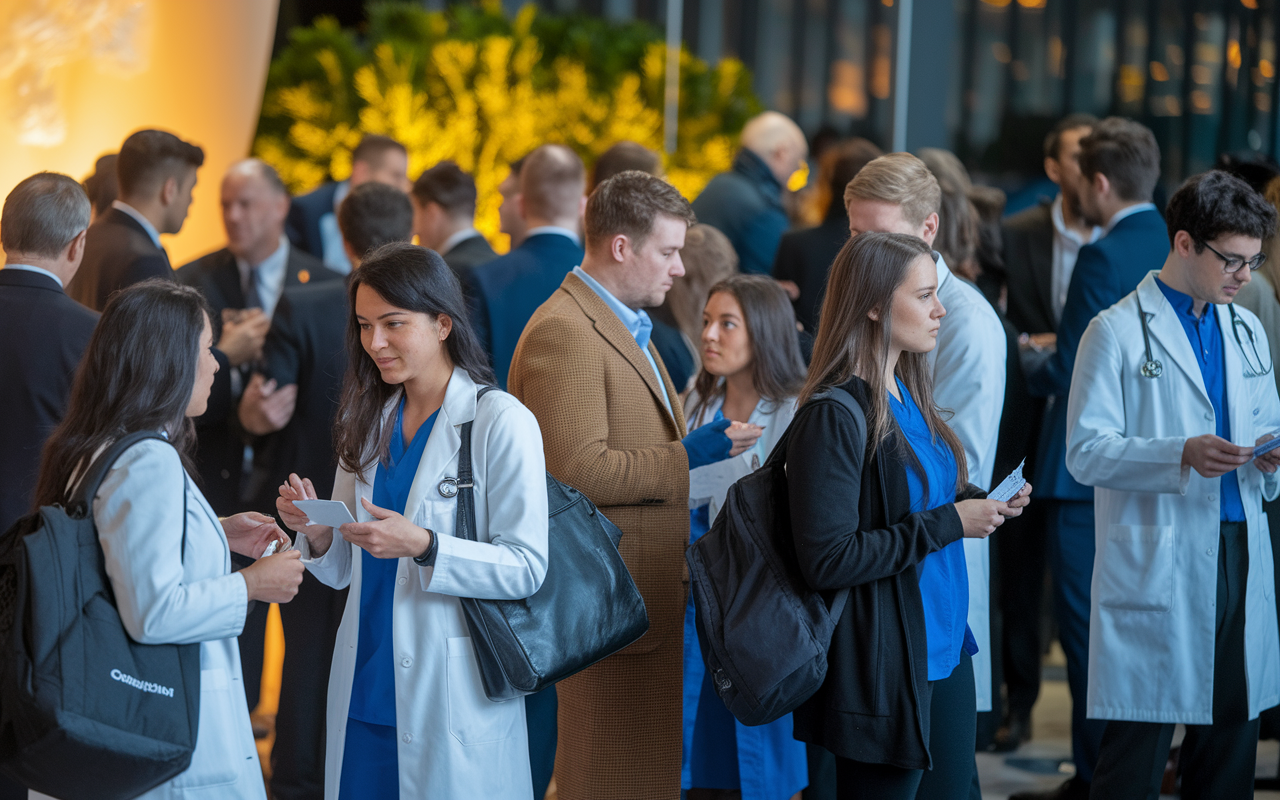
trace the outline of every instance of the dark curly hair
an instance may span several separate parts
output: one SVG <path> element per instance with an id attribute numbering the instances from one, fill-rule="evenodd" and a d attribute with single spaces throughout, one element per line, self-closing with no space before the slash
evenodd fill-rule
<path id="1" fill-rule="evenodd" d="M 1166 209 L 1166 221 L 1171 245 L 1178 230 L 1186 231 L 1194 241 L 1197 253 L 1203 252 L 1205 243 L 1224 235 L 1242 235 L 1263 240 L 1269 239 L 1275 233 L 1277 222 L 1277 210 L 1262 196 L 1241 179 L 1221 170 L 1212 170 L 1190 177 L 1171 197 Z"/>

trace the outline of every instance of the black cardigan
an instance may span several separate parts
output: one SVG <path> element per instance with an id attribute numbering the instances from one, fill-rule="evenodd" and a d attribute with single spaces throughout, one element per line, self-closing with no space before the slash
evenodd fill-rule
<path id="1" fill-rule="evenodd" d="M 929 689 L 924 611 L 915 568 L 926 556 L 962 538 L 962 524 L 953 504 L 911 514 L 905 462 L 893 445 L 881 444 L 868 461 L 865 437 L 858 434 L 849 411 L 832 400 L 803 405 L 792 422 L 787 449 L 787 481 L 791 523 L 799 568 L 812 589 L 826 592 L 851 586 L 850 598 L 832 636 L 826 679 L 818 692 L 794 712 L 794 738 L 823 746 L 841 758 L 911 769 L 929 768 Z M 872 419 L 867 384 L 856 378 L 844 385 Z M 972 484 L 957 499 L 984 496 Z"/>

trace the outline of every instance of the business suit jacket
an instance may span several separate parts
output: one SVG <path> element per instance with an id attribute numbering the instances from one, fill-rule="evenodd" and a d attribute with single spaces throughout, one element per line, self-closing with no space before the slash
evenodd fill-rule
<path id="1" fill-rule="evenodd" d="M 513 354 L 526 324 L 537 309 L 555 292 L 567 274 L 583 260 L 583 248 L 566 236 L 555 233 L 543 233 L 529 237 L 516 249 L 470 272 L 469 297 L 472 325 L 490 357 L 500 387 L 505 388 Z"/>
<path id="2" fill-rule="evenodd" d="M 0 370 L 0 533 L 7 529 L 18 517 L 30 512 L 43 443 L 65 414 L 72 379 L 100 315 L 69 299 L 55 280 L 45 275 L 16 269 L 0 269 Z"/>
<path id="3" fill-rule="evenodd" d="M 476 267 L 494 261 L 498 256 L 483 235 L 476 235 L 463 240 L 441 256 L 462 284 L 466 288 L 469 274 Z"/>
<path id="4" fill-rule="evenodd" d="M 111 293 L 150 278 L 172 278 L 172 269 L 166 252 L 155 244 L 141 224 L 128 214 L 116 208 L 110 208 L 88 228 L 83 259 L 80 267 L 67 288 L 68 296 L 93 310 L 102 311 Z"/>
<path id="5" fill-rule="evenodd" d="M 245 509 L 241 499 L 241 487 L 243 472 L 244 437 L 239 427 L 236 413 L 232 407 L 230 414 L 215 414 L 212 409 L 196 421 L 198 440 L 196 462 L 209 502 L 219 514 L 228 515 Z M 186 264 L 175 273 L 181 283 L 199 288 L 208 300 L 214 312 L 215 341 L 221 328 L 221 312 L 225 309 L 245 308 L 245 299 L 235 258 L 228 249 L 223 248 Z M 290 247 L 286 270 L 285 287 L 300 286 L 306 283 L 338 280 L 341 276 L 323 266 L 320 261 L 295 247 Z M 275 507 L 273 499 L 268 505 L 257 507 L 258 511 L 269 512 Z"/>
<path id="6" fill-rule="evenodd" d="M 1028 389 L 1033 396 L 1055 398 L 1045 417 L 1045 432 L 1037 459 L 1037 493 L 1043 497 L 1065 500 L 1093 500 L 1093 489 L 1076 482 L 1066 467 L 1067 400 L 1077 347 L 1088 324 L 1098 313 L 1113 305 L 1135 289 L 1148 272 L 1161 269 L 1170 249 L 1167 226 L 1157 211 L 1149 209 L 1121 219 L 1103 239 L 1081 248 L 1069 285 L 1067 298 L 1057 330 L 1057 350 L 1040 369 L 1028 376 Z"/>
<path id="7" fill-rule="evenodd" d="M 509 378 L 510 391 L 534 413 L 542 430 L 548 470 L 558 479 L 584 492 L 623 532 L 620 551 L 644 599 L 650 622 L 649 632 L 632 646 L 559 684 L 559 740 L 555 772 L 561 800 L 610 800 L 617 799 L 676 800 L 680 793 L 682 702 L 683 621 L 687 592 L 684 552 L 688 543 L 689 462 L 681 440 L 688 432 L 678 395 L 652 342 L 649 349 L 659 367 L 661 381 L 620 319 L 588 285 L 571 273 L 532 317 L 516 349 Z M 664 390 L 672 403 L 670 413 L 663 401 Z"/>
<path id="8" fill-rule="evenodd" d="M 775 279 L 792 281 L 800 288 L 800 296 L 792 302 L 797 319 L 808 333 L 816 332 L 828 274 L 832 263 L 850 236 L 848 218 L 838 200 L 825 220 L 819 226 L 783 234 L 771 271 Z"/>
<path id="9" fill-rule="evenodd" d="M 324 259 L 323 237 L 321 233 L 320 220 L 326 213 L 334 213 L 334 198 L 341 182 L 328 182 L 308 194 L 293 198 L 286 222 L 286 234 L 293 244 L 318 259 Z"/>
<path id="10" fill-rule="evenodd" d="M 1007 316 L 1018 331 L 1033 334 L 1055 332 L 1057 325 L 1053 309 L 1053 281 L 1052 274 L 1054 229 L 1049 202 L 1043 202 L 1008 218 L 1003 224 L 1004 263 L 1007 292 Z"/>

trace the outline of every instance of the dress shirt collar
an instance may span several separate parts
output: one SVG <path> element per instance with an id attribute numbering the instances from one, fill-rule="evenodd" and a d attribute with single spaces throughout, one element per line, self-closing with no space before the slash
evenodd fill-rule
<path id="1" fill-rule="evenodd" d="M 1151 210 L 1157 210 L 1155 204 L 1148 202 L 1143 203 L 1139 203 L 1126 207 L 1115 213 L 1105 227 L 1104 234 L 1109 234 L 1119 222 L 1128 217 L 1141 212 Z"/>
<path id="2" fill-rule="evenodd" d="M 1169 286 L 1157 276 L 1155 282 L 1179 317 L 1186 318 L 1199 324 L 1209 317 L 1213 307 L 1213 303 L 1206 303 L 1199 318 L 1194 314 L 1194 298 Z"/>
<path id="3" fill-rule="evenodd" d="M 112 202 L 112 207 L 123 212 L 133 218 L 141 225 L 157 247 L 163 249 L 159 237 L 159 233 L 153 224 L 135 208 L 120 200 L 116 200 Z"/>
<path id="4" fill-rule="evenodd" d="M 1063 213 L 1063 197 L 1060 192 L 1050 206 L 1051 220 L 1057 235 L 1074 243 L 1077 247 L 1095 242 L 1103 235 L 1103 229 L 1098 226 L 1092 226 L 1087 240 L 1079 234 L 1077 230 L 1070 228 L 1066 225 Z M 1124 217 L 1118 217 L 1116 221 Z"/>
<path id="5" fill-rule="evenodd" d="M 246 288 L 249 284 L 250 271 L 256 267 L 256 284 L 263 309 L 267 316 L 271 316 L 282 292 L 290 249 L 288 238 L 282 233 L 277 249 L 255 266 L 236 256 L 235 261 L 237 266 L 242 288 Z"/>
<path id="6" fill-rule="evenodd" d="M 442 244 L 438 254 L 443 255 L 451 251 L 462 242 L 481 235 L 474 227 L 468 227 L 464 229 L 456 232 L 447 238 Z"/>
<path id="7" fill-rule="evenodd" d="M 350 180 L 338 182 L 334 194 L 333 205 L 333 209 L 335 216 L 342 202 L 347 196 L 351 189 Z"/>
<path id="8" fill-rule="evenodd" d="M 31 265 L 19 264 L 6 264 L 3 269 L 13 269 L 41 274 L 50 278 L 56 282 L 60 288 L 65 288 L 62 280 L 54 273 L 45 269 Z"/>
<path id="9" fill-rule="evenodd" d="M 951 277 L 952 273 L 944 258 L 940 252 L 934 251 L 935 262 L 936 266 L 938 283 L 937 290 L 941 291 L 943 284 Z"/>
<path id="10" fill-rule="evenodd" d="M 578 265 L 572 272 L 577 276 L 603 300 L 618 317 L 636 341 L 642 351 L 647 351 L 652 329 L 652 321 L 644 310 L 632 310 L 620 301 L 602 285 Z"/>
<path id="11" fill-rule="evenodd" d="M 536 235 L 545 234 L 558 234 L 568 237 L 576 245 L 581 246 L 581 239 L 577 232 L 563 227 L 549 225 L 536 227 L 531 229 L 526 232 L 526 240 Z"/>

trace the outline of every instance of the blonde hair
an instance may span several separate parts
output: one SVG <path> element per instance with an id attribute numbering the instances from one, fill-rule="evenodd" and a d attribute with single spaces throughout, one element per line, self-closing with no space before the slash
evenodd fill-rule
<path id="1" fill-rule="evenodd" d="M 915 156 L 904 152 L 885 154 L 871 161 L 859 171 L 846 187 L 843 198 L 847 209 L 853 200 L 867 200 L 883 202 L 899 206 L 906 221 L 913 226 L 923 224 L 929 215 L 940 211 L 941 190 L 937 180 L 925 163 Z"/>

